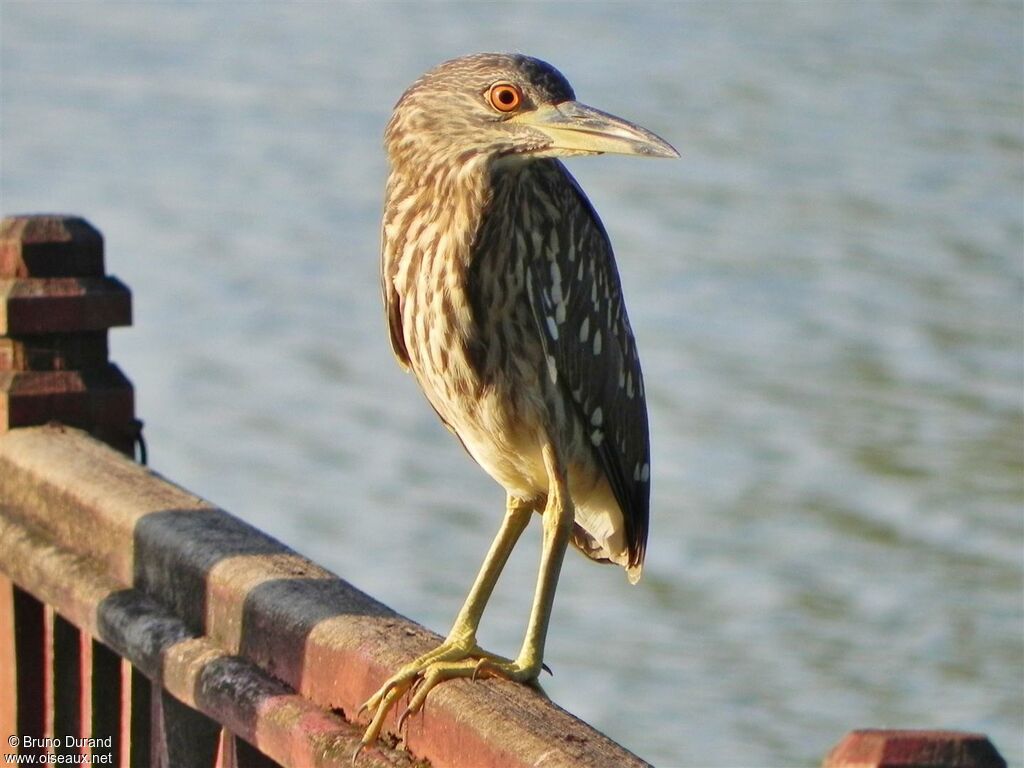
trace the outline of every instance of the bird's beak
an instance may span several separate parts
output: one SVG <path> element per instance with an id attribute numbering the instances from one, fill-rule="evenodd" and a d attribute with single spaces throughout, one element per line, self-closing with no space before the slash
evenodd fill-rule
<path id="1" fill-rule="evenodd" d="M 609 153 L 670 158 L 678 158 L 679 154 L 672 146 L 653 133 L 628 121 L 575 101 L 566 101 L 555 105 L 544 105 L 516 116 L 512 120 L 528 125 L 549 137 L 552 143 L 545 151 L 554 149 L 557 154 L 594 154 Z"/>

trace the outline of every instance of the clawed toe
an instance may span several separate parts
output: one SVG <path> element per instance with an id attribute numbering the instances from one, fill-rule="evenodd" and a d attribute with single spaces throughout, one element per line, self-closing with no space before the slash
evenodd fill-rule
<path id="1" fill-rule="evenodd" d="M 420 711 L 430 691 L 441 682 L 461 677 L 475 679 L 482 664 L 493 664 L 497 672 L 488 671 L 486 676 L 507 676 L 499 670 L 514 663 L 502 657 L 485 652 L 474 644 L 458 644 L 446 643 L 402 668 L 384 683 L 359 709 L 359 715 L 367 711 L 372 712 L 373 716 L 353 757 L 353 762 L 363 747 L 373 743 L 379 735 L 388 714 L 403 695 L 410 694 L 410 702 L 398 718 L 396 725 L 400 731 L 408 717 Z"/>

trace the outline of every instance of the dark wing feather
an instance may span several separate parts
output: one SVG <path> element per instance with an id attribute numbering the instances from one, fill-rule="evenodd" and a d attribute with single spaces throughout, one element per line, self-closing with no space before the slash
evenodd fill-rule
<path id="1" fill-rule="evenodd" d="M 623 513 L 631 566 L 643 562 L 649 525 L 650 461 L 648 422 L 642 377 L 636 346 L 623 301 L 619 277 L 608 235 L 578 183 L 558 160 L 535 164 L 539 183 L 535 188 L 546 206 L 560 210 L 561 222 L 546 234 L 543 253 L 535 254 L 528 267 L 528 295 L 549 362 L 553 362 L 565 399 L 587 427 L 589 440 Z"/>

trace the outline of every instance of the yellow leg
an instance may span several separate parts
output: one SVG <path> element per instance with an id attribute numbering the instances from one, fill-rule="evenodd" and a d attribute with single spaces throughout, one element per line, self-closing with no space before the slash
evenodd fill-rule
<path id="1" fill-rule="evenodd" d="M 523 644 L 516 661 L 508 662 L 486 657 L 477 665 L 480 673 L 490 673 L 522 682 L 531 682 L 537 678 L 542 668 L 545 643 L 557 584 L 566 549 L 572 533 L 574 518 L 574 505 L 569 494 L 565 472 L 550 446 L 546 446 L 543 453 L 549 480 L 549 494 L 543 517 L 543 545 L 539 574 L 529 621 Z"/>
<path id="2" fill-rule="evenodd" d="M 417 711 L 431 688 L 444 679 L 475 676 L 477 665 L 484 659 L 505 660 L 487 653 L 476 645 L 476 632 L 482 615 L 502 570 L 534 511 L 534 504 L 509 496 L 505 517 L 470 591 L 445 641 L 435 649 L 405 665 L 391 677 L 361 706 L 360 711 L 372 709 L 374 716 L 362 738 L 360 748 L 376 741 L 386 716 L 397 700 L 419 681 L 419 690 L 407 709 L 406 715 Z"/>
<path id="3" fill-rule="evenodd" d="M 505 518 L 470 592 L 447 638 L 439 647 L 404 666 L 383 685 L 360 709 L 374 710 L 374 717 L 365 732 L 352 761 L 363 747 L 374 742 L 379 734 L 385 718 L 398 699 L 415 686 L 415 691 L 406 711 L 399 720 L 399 727 L 406 716 L 418 711 L 432 688 L 443 681 L 460 677 L 498 676 L 526 683 L 535 681 L 543 666 L 544 647 L 558 579 L 573 525 L 574 509 L 568 490 L 565 472 L 551 446 L 547 445 L 542 451 L 549 480 L 549 491 L 543 515 L 543 544 L 539 575 L 527 630 L 519 655 L 512 661 L 483 651 L 476 645 L 476 632 L 485 607 L 501 572 L 535 508 L 533 504 L 509 497 Z"/>

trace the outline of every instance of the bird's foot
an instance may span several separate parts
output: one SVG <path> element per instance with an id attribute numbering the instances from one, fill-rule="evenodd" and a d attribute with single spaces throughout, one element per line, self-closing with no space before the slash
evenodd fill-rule
<path id="1" fill-rule="evenodd" d="M 500 676 L 512 679 L 525 679 L 504 674 L 505 667 L 516 664 L 503 657 L 484 651 L 472 641 L 448 640 L 430 652 L 405 665 L 387 680 L 360 708 L 359 712 L 372 711 L 373 717 L 364 734 L 353 758 L 353 763 L 362 748 L 376 741 L 387 715 L 401 697 L 411 691 L 412 697 L 405 711 L 400 716 L 396 727 L 400 730 L 406 718 L 420 710 L 429 692 L 438 684 L 448 679 Z"/>

